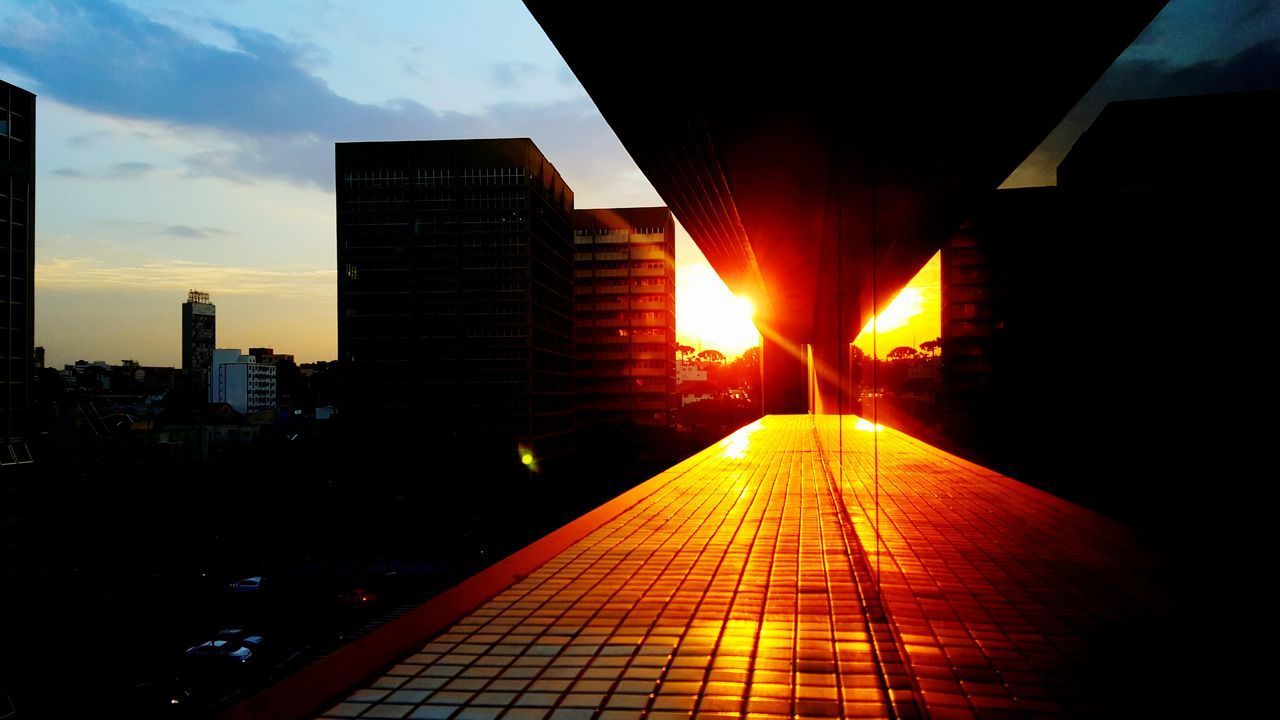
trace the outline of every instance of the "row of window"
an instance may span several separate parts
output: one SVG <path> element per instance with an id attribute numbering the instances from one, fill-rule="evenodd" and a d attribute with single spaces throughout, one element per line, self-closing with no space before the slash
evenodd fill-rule
<path id="1" fill-rule="evenodd" d="M 528 327 L 521 325 L 516 326 L 486 327 L 467 327 L 465 333 L 465 337 L 470 338 L 523 338 L 528 336 Z"/>
<path id="2" fill-rule="evenodd" d="M 659 227 L 638 227 L 636 228 L 600 228 L 574 229 L 575 236 L 598 236 L 603 237 L 633 234 L 640 235 L 664 234 L 664 229 Z"/>
<path id="3" fill-rule="evenodd" d="M 500 167 L 496 168 L 463 168 L 462 173 L 462 179 L 464 183 L 485 186 L 493 186 L 523 184 L 526 176 L 524 167 Z"/>
<path id="4" fill-rule="evenodd" d="M 406 170 L 388 169 L 373 169 L 345 172 L 342 177 L 345 186 L 350 189 L 362 189 L 371 188 L 375 189 L 404 187 L 408 186 L 408 176 Z"/>
<path id="5" fill-rule="evenodd" d="M 627 258 L 618 258 L 625 261 L 599 262 L 579 262 L 578 267 L 582 269 L 609 270 L 661 269 L 669 266 L 669 263 L 659 260 L 627 261 Z M 581 260 L 590 258 L 578 258 Z"/>
<path id="6" fill-rule="evenodd" d="M 427 169 L 415 169 L 414 184 L 421 187 L 432 187 L 445 186 L 451 184 L 452 178 L 452 172 L 450 169 L 432 168 Z"/>

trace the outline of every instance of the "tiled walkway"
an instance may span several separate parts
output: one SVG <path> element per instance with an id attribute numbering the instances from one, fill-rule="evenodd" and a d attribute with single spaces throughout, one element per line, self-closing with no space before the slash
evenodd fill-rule
<path id="1" fill-rule="evenodd" d="M 770 415 L 654 479 L 652 493 L 459 621 L 415 653 L 325 712 L 323 718 L 428 718 L 434 720 L 676 720 L 704 718 L 996 717 L 1079 714 L 1092 708 L 1076 704 L 1087 642 L 1112 611 L 1123 614 L 1144 603 L 1124 579 L 1139 571 L 1122 529 L 1091 513 L 908 438 L 851 418 Z"/>

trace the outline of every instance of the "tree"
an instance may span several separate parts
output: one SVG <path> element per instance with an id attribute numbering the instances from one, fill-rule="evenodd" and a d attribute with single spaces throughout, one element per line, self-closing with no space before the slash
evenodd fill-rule
<path id="1" fill-rule="evenodd" d="M 934 340 L 926 341 L 920 344 L 920 349 L 925 352 L 931 357 L 933 357 L 941 351 L 941 338 L 939 337 Z"/>
<path id="2" fill-rule="evenodd" d="M 678 344 L 676 348 L 677 353 L 681 356 L 681 358 L 687 362 L 689 355 L 693 353 L 695 348 L 691 346 L 680 344 Z"/>
<path id="3" fill-rule="evenodd" d="M 897 360 L 910 359 L 918 357 L 920 353 L 913 348 L 905 346 L 901 346 L 895 348 L 888 353 L 887 357 L 891 360 Z"/>
<path id="4" fill-rule="evenodd" d="M 722 363 L 725 359 L 724 354 L 717 350 L 712 349 L 708 349 L 701 352 L 697 355 L 697 360 L 704 362 Z"/>
<path id="5" fill-rule="evenodd" d="M 718 369 L 717 379 L 724 387 L 730 390 L 739 390 L 743 392 L 746 398 L 756 398 L 760 378 L 759 347 L 751 347 L 744 351 L 742 355 Z"/>

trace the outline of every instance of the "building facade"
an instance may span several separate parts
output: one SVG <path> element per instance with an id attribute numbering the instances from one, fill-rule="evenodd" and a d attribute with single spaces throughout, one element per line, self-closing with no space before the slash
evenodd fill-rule
<path id="1" fill-rule="evenodd" d="M 677 385 L 694 382 L 702 382 L 708 380 L 708 373 L 705 366 L 707 364 L 695 361 L 691 362 L 682 359 L 678 359 L 676 381 Z"/>
<path id="2" fill-rule="evenodd" d="M 566 449 L 574 426 L 571 219 L 574 193 L 530 139 L 339 143 L 336 147 L 338 274 L 338 349 L 344 381 L 341 413 L 363 427 L 401 427 L 454 453 L 465 447 L 483 446 L 506 458 L 531 459 L 556 455 Z"/>
<path id="3" fill-rule="evenodd" d="M 246 414 L 275 409 L 277 396 L 277 370 L 274 364 L 260 362 L 252 355 L 243 355 L 239 349 L 216 349 L 212 355 L 209 388 L 209 403 L 226 403 L 241 414 Z"/>
<path id="4" fill-rule="evenodd" d="M 182 369 L 186 371 L 201 370 L 209 370 L 216 342 L 216 325 L 215 306 L 210 302 L 209 293 L 191 290 L 186 301 L 182 306 Z"/>
<path id="5" fill-rule="evenodd" d="M 0 367 L 0 465 L 30 462 L 31 457 L 27 443 L 30 438 L 30 400 L 33 351 L 34 296 L 35 144 L 35 95 L 0 80 L 0 327 L 0 351 L 6 357 Z"/>
<path id="6" fill-rule="evenodd" d="M 248 349 L 248 354 L 254 357 L 258 362 L 274 364 L 283 362 L 292 363 L 296 362 L 294 354 L 276 353 L 272 347 L 252 347 Z"/>
<path id="7" fill-rule="evenodd" d="M 574 211 L 575 313 L 576 336 L 575 347 L 579 417 L 583 423 L 628 421 L 642 424 L 669 425 L 676 400 L 674 220 L 666 206 L 641 208 L 587 209 Z"/>

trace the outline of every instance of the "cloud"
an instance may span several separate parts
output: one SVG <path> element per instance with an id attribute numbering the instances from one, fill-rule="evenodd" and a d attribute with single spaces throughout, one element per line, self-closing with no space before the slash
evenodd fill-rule
<path id="1" fill-rule="evenodd" d="M 117 266 L 106 264 L 97 259 L 85 257 L 48 256 L 38 260 L 37 274 L 43 287 L 52 288 L 160 290 L 169 289 L 184 293 L 187 287 L 200 287 L 219 294 L 257 294 L 282 297 L 296 297 L 332 300 L 336 291 L 336 271 L 332 269 L 299 268 L 286 270 L 217 265 L 176 260 Z"/>
<path id="2" fill-rule="evenodd" d="M 541 75 L 544 71 L 539 65 L 521 61 L 510 61 L 492 65 L 490 69 L 491 77 L 496 86 L 503 88 L 513 88 L 528 80 Z"/>
<path id="3" fill-rule="evenodd" d="M 235 50 L 206 44 L 115 3 L 72 0 L 65 3 L 38 5 L 13 20 L 0 60 L 33 72 L 45 92 L 94 112 L 260 135 L 319 134 L 332 135 L 383 134 L 406 127 L 429 128 L 439 126 L 446 117 L 416 103 L 402 101 L 384 106 L 364 105 L 336 95 L 324 82 L 304 69 L 315 57 L 313 49 L 287 42 L 269 33 L 225 24 L 216 25 L 235 42 Z"/>
<path id="4" fill-rule="evenodd" d="M 604 157 L 578 153 L 585 166 L 600 167 L 602 162 L 632 164 L 587 97 L 552 103 L 510 103 L 472 114 L 437 111 L 413 100 L 399 99 L 376 105 L 359 103 L 340 96 L 306 68 L 315 64 L 315 50 L 265 32 L 214 22 L 233 47 L 212 46 L 116 3 L 70 0 L 64 3 L 36 5 L 10 17 L 5 48 L 0 46 L 0 60 L 40 77 L 39 90 L 60 101 L 100 114 L 157 122 L 181 128 L 210 131 L 203 150 L 177 159 L 187 177 L 215 177 L 249 185 L 271 178 L 328 189 L 333 185 L 333 142 L 466 137 L 530 136 L 546 151 L 550 138 L 564 138 L 554 157 L 563 158 L 562 148 L 609 147 Z M 493 66 L 494 82 L 517 84 L 546 70 L 531 63 L 516 61 Z"/>
<path id="5" fill-rule="evenodd" d="M 99 130 L 73 136 L 67 139 L 67 145 L 74 148 L 83 148 L 96 144 L 100 141 L 111 137 L 112 133 L 104 130 Z"/>
<path id="6" fill-rule="evenodd" d="M 186 238 L 205 239 L 209 237 L 208 233 L 202 230 L 186 225 L 171 225 L 163 228 L 162 232 L 169 235 Z"/>
<path id="7" fill-rule="evenodd" d="M 170 225 L 162 228 L 161 232 L 168 235 L 185 238 L 202 239 L 209 239 L 213 236 L 225 236 L 234 234 L 229 231 L 222 228 L 207 226 L 201 228 L 197 228 L 186 225 Z"/>
<path id="8" fill-rule="evenodd" d="M 54 176 L 77 179 L 132 179 L 144 176 L 155 169 L 152 164 L 143 162 L 121 162 L 112 165 L 104 171 L 90 172 L 70 167 L 60 167 L 52 171 Z"/>
<path id="9" fill-rule="evenodd" d="M 129 179 L 143 176 L 155 168 L 152 164 L 143 162 L 123 162 L 114 164 L 107 172 L 104 176 L 114 179 Z"/>

